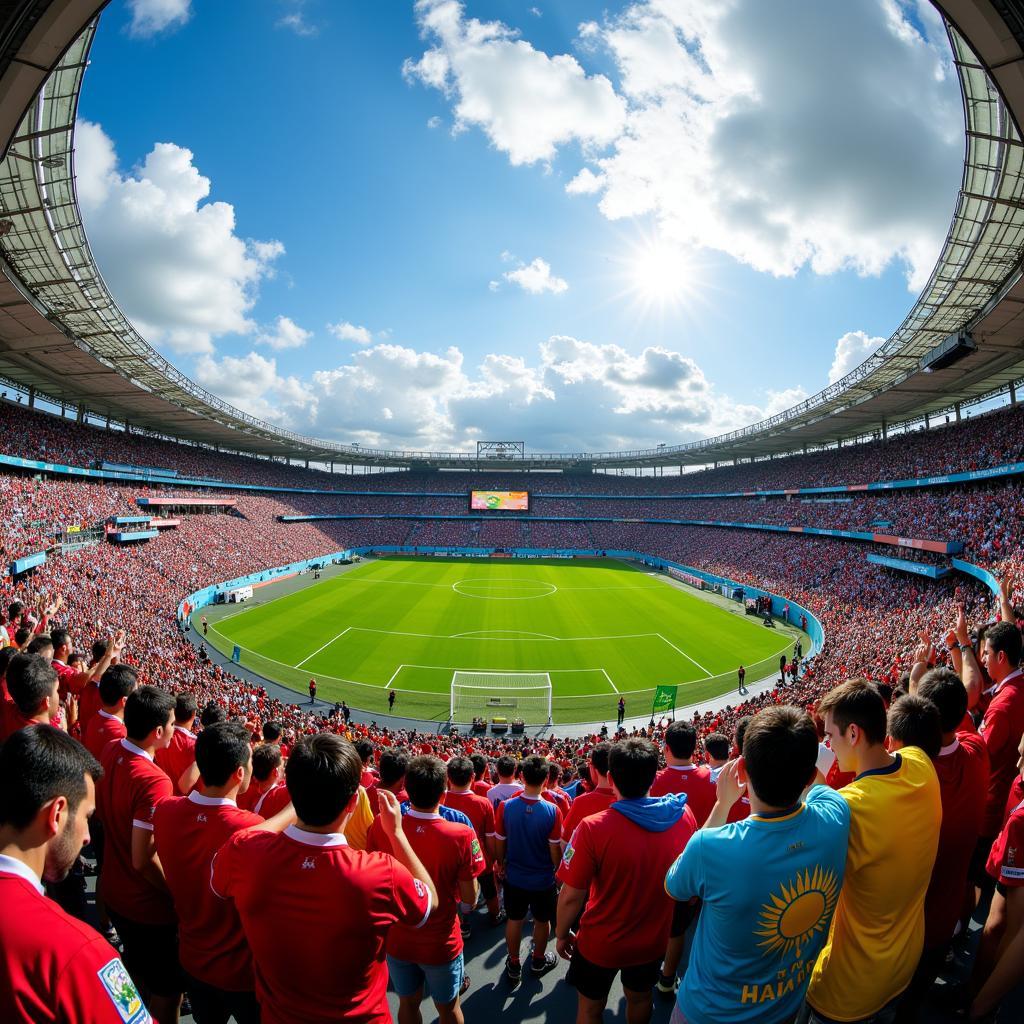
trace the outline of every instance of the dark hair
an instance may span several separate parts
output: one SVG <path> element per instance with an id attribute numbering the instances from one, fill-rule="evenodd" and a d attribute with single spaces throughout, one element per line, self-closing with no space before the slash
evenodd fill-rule
<path id="1" fill-rule="evenodd" d="M 71 639 L 70 632 L 65 628 L 59 627 L 51 630 L 50 635 L 53 645 L 55 649 L 70 644 Z"/>
<path id="2" fill-rule="evenodd" d="M 32 716 L 39 713 L 42 703 L 49 699 L 57 679 L 56 669 L 39 654 L 18 653 L 12 658 L 7 668 L 6 679 L 9 695 L 23 715 Z"/>
<path id="3" fill-rule="evenodd" d="M 9 645 L 0 649 L 0 678 L 4 677 L 11 661 L 19 652 L 17 647 L 13 645 Z"/>
<path id="4" fill-rule="evenodd" d="M 16 600 L 8 606 L 8 617 L 11 622 L 16 618 L 21 615 L 24 610 L 24 603 Z"/>
<path id="5" fill-rule="evenodd" d="M 930 670 L 923 676 L 918 686 L 917 695 L 932 702 L 938 708 L 941 728 L 944 733 L 953 732 L 964 719 L 968 708 L 968 697 L 966 689 L 956 673 L 945 667 L 938 667 Z"/>
<path id="6" fill-rule="evenodd" d="M 106 706 L 111 706 L 118 702 L 122 697 L 128 697 L 136 688 L 138 684 L 137 671 L 133 666 L 122 664 L 115 664 L 106 669 L 99 683 L 99 695 L 102 703 Z"/>
<path id="7" fill-rule="evenodd" d="M 62 731 L 45 724 L 36 724 L 17 731 L 0 748 L 0 824 L 19 830 L 27 828 L 41 808 L 60 795 L 67 799 L 70 813 L 74 815 L 86 794 L 85 774 L 91 775 L 95 783 L 102 777 L 103 771 L 96 759 L 82 745 Z"/>
<path id="8" fill-rule="evenodd" d="M 734 737 L 734 743 L 739 753 L 742 753 L 746 730 L 752 720 L 753 716 L 749 715 L 743 715 L 737 722 Z"/>
<path id="9" fill-rule="evenodd" d="M 175 705 L 174 697 L 167 691 L 151 685 L 145 685 L 138 688 L 131 693 L 126 702 L 124 714 L 124 720 L 128 738 L 134 741 L 144 740 L 157 728 L 168 725 Z"/>
<path id="10" fill-rule="evenodd" d="M 920 696 L 908 695 L 893 703 L 888 713 L 887 730 L 889 736 L 907 746 L 916 746 L 933 758 L 937 756 L 941 747 L 942 732 L 939 709 L 934 703 Z"/>
<path id="11" fill-rule="evenodd" d="M 673 756 L 682 759 L 692 758 L 696 748 L 697 734 L 692 724 L 681 720 L 670 723 L 665 734 L 665 743 Z"/>
<path id="12" fill-rule="evenodd" d="M 743 757 L 752 790 L 760 800 L 774 808 L 788 808 L 797 802 L 801 793 L 814 776 L 818 751 L 817 733 L 811 716 L 804 710 L 789 705 L 766 708 L 751 719 L 746 729 L 743 744 Z M 876 691 L 875 699 L 882 700 Z"/>
<path id="13" fill-rule="evenodd" d="M 475 772 L 472 760 L 466 757 L 457 756 L 452 758 L 447 765 L 447 777 L 455 786 L 462 788 L 468 785 L 473 779 Z"/>
<path id="14" fill-rule="evenodd" d="M 200 721 L 204 728 L 208 727 L 223 721 L 227 718 L 226 712 L 214 701 L 210 699 L 204 706 L 200 715 Z"/>
<path id="15" fill-rule="evenodd" d="M 27 626 L 21 626 L 15 631 L 14 638 L 15 644 L 20 648 L 27 644 L 32 635 L 32 630 Z"/>
<path id="16" fill-rule="evenodd" d="M 875 681 L 872 684 L 880 694 L 887 707 L 890 705 L 893 699 L 893 688 L 888 684 L 883 682 Z"/>
<path id="17" fill-rule="evenodd" d="M 378 768 L 381 785 L 385 787 L 391 787 L 405 776 L 410 762 L 410 755 L 405 748 L 389 747 L 381 755 Z"/>
<path id="18" fill-rule="evenodd" d="M 282 727 L 276 722 L 271 720 L 264 722 L 262 729 L 262 737 L 265 742 L 275 742 L 281 739 L 283 732 Z"/>
<path id="19" fill-rule="evenodd" d="M 595 745 L 591 750 L 589 756 L 590 763 L 598 774 L 606 776 L 609 770 L 609 758 L 611 747 L 610 743 L 603 741 Z"/>
<path id="20" fill-rule="evenodd" d="M 474 754 L 470 756 L 473 767 L 474 775 L 483 780 L 490 781 L 490 775 L 487 758 L 480 754 Z"/>
<path id="21" fill-rule="evenodd" d="M 248 765 L 251 754 L 249 743 L 249 732 L 244 723 L 237 721 L 225 721 L 206 728 L 197 737 L 194 750 L 196 763 L 204 785 L 217 787 L 224 786 L 237 768 Z"/>
<path id="22" fill-rule="evenodd" d="M 253 777 L 260 782 L 266 781 L 274 769 L 282 764 L 283 758 L 279 744 L 258 744 L 253 751 Z"/>
<path id="23" fill-rule="evenodd" d="M 824 720 L 826 713 L 831 715 L 840 732 L 844 732 L 852 724 L 858 725 L 869 743 L 876 745 L 884 742 L 887 730 L 885 705 L 882 696 L 873 684 L 862 678 L 854 678 L 838 686 L 825 695 L 818 704 L 817 710 Z"/>
<path id="24" fill-rule="evenodd" d="M 445 791 L 447 775 L 444 762 L 432 755 L 420 755 L 411 759 L 405 774 L 405 788 L 413 807 L 422 810 L 434 807 L 439 804 Z"/>
<path id="25" fill-rule="evenodd" d="M 516 761 L 510 755 L 501 755 L 497 760 L 495 765 L 499 778 L 513 776 L 516 771 Z"/>
<path id="26" fill-rule="evenodd" d="M 340 817 L 358 790 L 362 767 L 361 758 L 350 742 L 334 734 L 323 733 L 304 737 L 292 749 L 286 769 L 286 784 L 298 818 L 303 823 L 318 827 L 330 824 Z"/>
<path id="27" fill-rule="evenodd" d="M 548 777 L 549 784 L 557 784 L 561 777 L 561 767 L 556 763 L 552 761 L 549 762 Z"/>
<path id="28" fill-rule="evenodd" d="M 728 759 L 731 748 L 731 744 L 729 739 L 726 735 L 716 732 L 705 737 L 704 742 L 704 746 L 707 753 L 716 760 L 724 760 Z"/>
<path id="29" fill-rule="evenodd" d="M 521 761 L 519 766 L 524 782 L 529 785 L 534 786 L 542 785 L 548 779 L 548 762 L 540 755 L 534 754 L 528 756 Z"/>
<path id="30" fill-rule="evenodd" d="M 356 741 L 354 745 L 357 753 L 364 764 L 371 763 L 373 758 L 375 748 L 373 743 L 369 739 L 361 738 Z"/>
<path id="31" fill-rule="evenodd" d="M 638 738 L 630 738 L 612 745 L 609 758 L 609 771 L 616 788 L 623 798 L 632 799 L 646 796 L 651 788 L 659 767 L 659 755 L 655 746 L 649 740 Z"/>
<path id="32" fill-rule="evenodd" d="M 48 649 L 54 649 L 54 644 L 49 633 L 39 633 L 34 636 L 26 649 L 26 653 L 31 654 L 37 654 Z"/>
<path id="33" fill-rule="evenodd" d="M 191 720 L 197 714 L 197 703 L 194 697 L 186 693 L 178 693 L 175 699 L 175 722 L 182 724 Z"/>
<path id="34" fill-rule="evenodd" d="M 988 628 L 985 635 L 985 639 L 993 651 L 1005 653 L 1009 664 L 1015 668 L 1020 664 L 1022 652 L 1022 636 L 1020 631 L 1014 623 L 1001 621 Z"/>
<path id="35" fill-rule="evenodd" d="M 109 646 L 107 641 L 102 639 L 94 642 L 91 646 L 90 652 L 93 662 L 100 662 L 106 654 Z"/>

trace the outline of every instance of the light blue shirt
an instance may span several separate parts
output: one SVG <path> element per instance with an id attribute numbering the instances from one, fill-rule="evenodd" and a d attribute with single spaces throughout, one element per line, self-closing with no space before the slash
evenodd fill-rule
<path id="1" fill-rule="evenodd" d="M 814 786 L 803 804 L 790 812 L 772 816 L 752 815 L 745 820 L 696 832 L 667 874 L 666 889 L 673 898 L 684 901 L 696 896 L 703 901 L 688 967 L 677 997 L 680 1009 L 691 1024 L 774 1024 L 795 1015 L 803 1001 L 811 971 L 826 938 L 843 879 L 849 830 L 849 808 L 844 799 L 826 786 Z"/>

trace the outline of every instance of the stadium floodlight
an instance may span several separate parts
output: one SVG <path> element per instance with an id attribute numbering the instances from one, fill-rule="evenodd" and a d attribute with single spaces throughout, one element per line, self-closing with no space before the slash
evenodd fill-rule
<path id="1" fill-rule="evenodd" d="M 547 672 L 493 672 L 456 670 L 452 676 L 450 696 L 450 722 L 469 722 L 478 717 L 487 718 L 495 715 L 520 720 L 529 725 L 550 725 L 552 721 L 552 688 L 550 676 Z"/>

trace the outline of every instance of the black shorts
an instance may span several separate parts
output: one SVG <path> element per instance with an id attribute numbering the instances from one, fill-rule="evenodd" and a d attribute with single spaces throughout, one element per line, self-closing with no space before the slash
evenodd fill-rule
<path id="1" fill-rule="evenodd" d="M 497 889 L 494 877 L 493 871 L 490 870 L 478 877 L 478 881 L 481 893 L 485 901 L 489 901 L 497 898 Z"/>
<path id="2" fill-rule="evenodd" d="M 127 970 L 137 985 L 156 995 L 171 997 L 181 993 L 184 988 L 184 980 L 178 957 L 177 924 L 154 925 L 137 922 L 124 917 L 108 907 L 108 914 L 123 943 L 122 959 Z"/>
<path id="3" fill-rule="evenodd" d="M 510 921 L 522 921 L 526 916 L 528 910 L 532 913 L 534 920 L 540 923 L 549 923 L 555 918 L 557 905 L 557 892 L 554 885 L 544 890 L 529 890 L 520 888 L 506 881 L 504 888 L 504 904 L 507 916 Z"/>
<path id="4" fill-rule="evenodd" d="M 676 902 L 674 907 L 670 932 L 670 938 L 677 938 L 683 936 L 699 914 L 702 904 L 700 898 L 684 902 Z"/>
<path id="5" fill-rule="evenodd" d="M 227 1024 L 233 1018 L 236 1024 L 260 1024 L 260 1007 L 253 992 L 233 992 L 220 989 L 201 981 L 186 973 L 184 977 L 185 985 L 192 1007 L 193 1018 L 203 1024 Z"/>
<path id="6" fill-rule="evenodd" d="M 661 957 L 649 963 L 619 967 L 603 967 L 590 962 L 576 949 L 573 954 L 566 976 L 567 983 L 574 987 L 585 998 L 600 1002 L 606 1001 L 615 978 L 620 971 L 623 988 L 635 992 L 648 992 L 653 989 L 660 975 L 662 961 Z"/>

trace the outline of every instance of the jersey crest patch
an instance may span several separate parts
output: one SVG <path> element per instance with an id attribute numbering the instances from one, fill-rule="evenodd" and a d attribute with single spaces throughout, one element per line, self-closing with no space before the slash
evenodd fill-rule
<path id="1" fill-rule="evenodd" d="M 97 972 L 101 984 L 115 1006 L 124 1024 L 150 1024 L 151 1018 L 122 962 L 119 958 L 113 958 Z"/>
<path id="2" fill-rule="evenodd" d="M 475 859 L 481 855 L 481 849 L 480 844 L 478 839 L 474 838 L 471 844 L 471 854 Z"/>
<path id="3" fill-rule="evenodd" d="M 565 866 L 569 865 L 574 855 L 574 849 L 571 844 L 567 845 L 563 853 L 562 861 Z"/>

